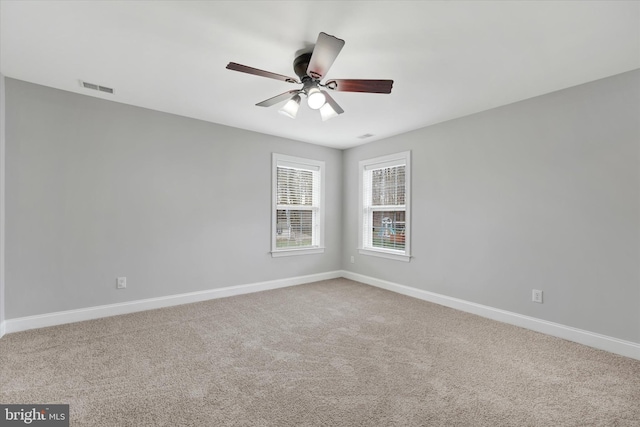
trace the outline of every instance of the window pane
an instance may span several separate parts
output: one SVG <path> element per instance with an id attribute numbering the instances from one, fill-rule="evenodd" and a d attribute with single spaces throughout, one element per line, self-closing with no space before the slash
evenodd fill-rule
<path id="1" fill-rule="evenodd" d="M 324 252 L 324 220 L 323 191 L 322 191 L 325 162 L 273 153 L 272 158 L 272 214 L 271 253 L 273 257 L 313 254 Z"/>
<path id="2" fill-rule="evenodd" d="M 310 210 L 277 210 L 276 239 L 276 247 L 281 248 L 311 246 L 312 244 L 313 218 L 314 212 Z"/>
<path id="3" fill-rule="evenodd" d="M 405 211 L 374 211 L 372 217 L 372 247 L 379 248 L 401 250 L 405 249 Z"/>
<path id="4" fill-rule="evenodd" d="M 372 206 L 401 205 L 405 205 L 405 165 L 400 166 L 390 167 L 372 170 Z"/>
<path id="5" fill-rule="evenodd" d="M 277 204 L 282 205 L 294 205 L 313 206 L 313 196 L 314 172 L 309 170 L 304 170 L 281 167 L 277 167 Z"/>

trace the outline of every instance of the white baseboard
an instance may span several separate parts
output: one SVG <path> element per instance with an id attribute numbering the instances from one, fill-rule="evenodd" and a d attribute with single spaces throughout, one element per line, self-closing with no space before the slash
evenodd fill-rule
<path id="1" fill-rule="evenodd" d="M 120 303 L 85 308 L 11 319 L 7 319 L 0 327 L 5 328 L 5 333 L 10 333 L 51 326 L 142 311 L 233 296 L 269 290 L 342 277 L 342 271 L 329 272 L 288 278 L 242 285 L 233 286 L 208 290 Z"/>
<path id="2" fill-rule="evenodd" d="M 0 337 L 8 333 L 63 324 L 190 303 L 269 290 L 342 277 L 405 295 L 481 316 L 575 342 L 624 356 L 640 360 L 640 344 L 611 337 L 543 320 L 415 288 L 343 270 L 255 283 L 134 301 L 79 309 L 11 319 L 0 322 Z"/>
<path id="3" fill-rule="evenodd" d="M 624 356 L 640 360 L 640 344 L 611 337 L 547 321 L 459 299 L 394 283 L 347 271 L 342 271 L 342 277 L 405 295 L 495 320 L 532 330 Z"/>

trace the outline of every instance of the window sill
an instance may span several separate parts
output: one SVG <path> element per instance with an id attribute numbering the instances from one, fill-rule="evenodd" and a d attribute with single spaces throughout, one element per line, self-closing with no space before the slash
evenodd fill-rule
<path id="1" fill-rule="evenodd" d="M 400 261 L 406 262 L 410 262 L 411 256 L 409 255 L 397 253 L 392 253 L 388 251 L 369 249 L 360 248 L 359 251 L 360 254 L 365 255 L 378 257 L 390 259 Z"/>
<path id="2" fill-rule="evenodd" d="M 300 255 L 317 254 L 324 253 L 324 247 L 313 247 L 315 248 L 291 249 L 283 249 L 285 250 L 272 251 L 271 254 L 272 257 L 276 257 L 295 256 Z"/>

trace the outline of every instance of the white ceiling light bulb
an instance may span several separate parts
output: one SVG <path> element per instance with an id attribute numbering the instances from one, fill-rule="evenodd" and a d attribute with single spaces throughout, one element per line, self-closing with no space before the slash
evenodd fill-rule
<path id="1" fill-rule="evenodd" d="M 301 99 L 299 95 L 295 94 L 278 112 L 290 118 L 295 119 L 299 109 Z"/>
<path id="2" fill-rule="evenodd" d="M 325 103 L 326 99 L 324 94 L 317 88 L 310 88 L 307 93 L 308 101 L 308 106 L 312 109 L 320 109 Z"/>

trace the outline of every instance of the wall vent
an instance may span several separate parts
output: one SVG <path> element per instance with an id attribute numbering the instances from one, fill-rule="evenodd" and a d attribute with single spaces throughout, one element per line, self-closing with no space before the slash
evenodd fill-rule
<path id="1" fill-rule="evenodd" d="M 81 80 L 81 85 L 85 88 L 99 91 L 112 94 L 114 93 L 114 89 L 108 87 L 82 81 Z"/>

